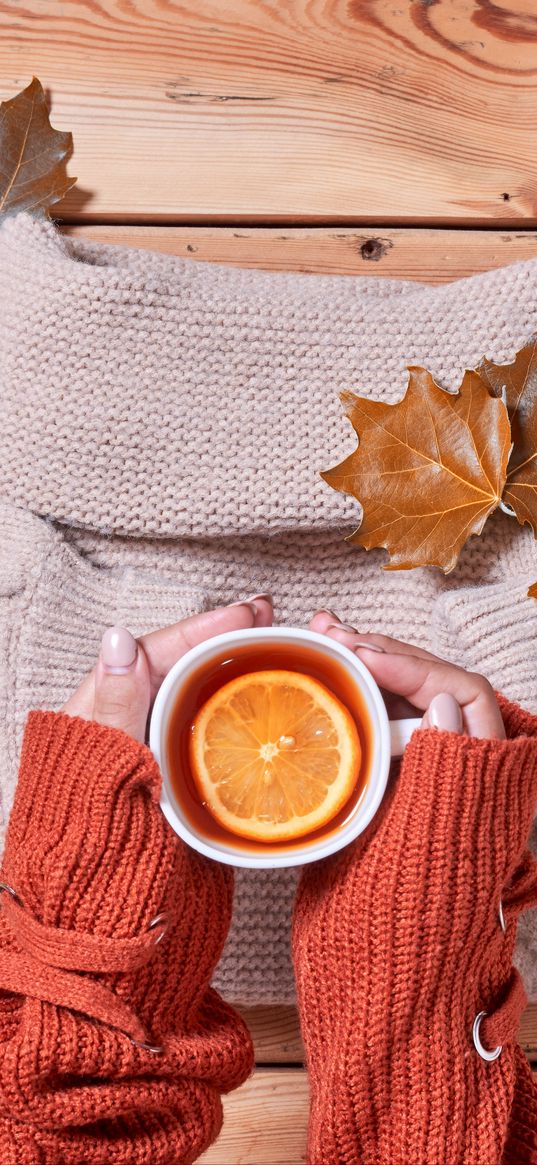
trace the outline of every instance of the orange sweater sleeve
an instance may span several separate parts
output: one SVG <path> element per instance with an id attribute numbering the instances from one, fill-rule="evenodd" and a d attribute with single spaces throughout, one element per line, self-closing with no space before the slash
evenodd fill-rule
<path id="1" fill-rule="evenodd" d="M 150 751 L 121 732 L 62 714 L 35 712 L 29 716 L 23 745 L 19 781 L 9 826 L 1 877 L 7 888 L 2 891 L 0 921 L 0 1159 L 4 1165 L 122 1165 L 176 1165 L 193 1161 L 219 1133 L 222 1117 L 220 1094 L 240 1085 L 252 1068 L 252 1045 L 243 1021 L 209 986 L 230 923 L 233 872 L 192 852 L 172 832 L 159 809 L 160 773 Z"/>
<path id="2" fill-rule="evenodd" d="M 536 900 L 537 864 L 526 849 L 537 797 L 537 719 L 502 700 L 508 740 L 490 741 L 431 730 L 415 732 L 377 817 L 354 846 L 303 873 L 294 919 L 294 957 L 302 1027 L 310 1072 L 311 1094 L 308 1159 L 314 1165 L 425 1165 L 488 1165 L 492 1163 L 537 1162 L 537 1095 L 529 1067 L 515 1039 L 525 994 L 512 962 L 518 913 Z M 485 1052 L 503 1046 L 493 1062 L 482 1059 L 473 1041 L 474 1020 L 483 1011 L 479 1034 Z M 501 925 L 500 902 L 506 929 Z"/>

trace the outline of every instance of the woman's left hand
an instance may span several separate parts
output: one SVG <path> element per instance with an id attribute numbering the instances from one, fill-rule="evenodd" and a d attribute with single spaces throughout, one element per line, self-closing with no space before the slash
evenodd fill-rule
<path id="1" fill-rule="evenodd" d="M 100 656 L 95 667 L 63 707 L 65 713 L 121 729 L 138 741 L 144 742 L 150 708 L 163 679 L 174 663 L 193 647 L 217 635 L 230 631 L 271 625 L 273 615 L 271 596 L 261 595 L 231 605 L 195 615 L 136 639 L 123 627 L 111 627 L 104 633 Z"/>

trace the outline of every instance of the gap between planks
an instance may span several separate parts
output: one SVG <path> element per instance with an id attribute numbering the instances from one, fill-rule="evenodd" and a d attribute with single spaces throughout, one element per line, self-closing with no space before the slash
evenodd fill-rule
<path id="1" fill-rule="evenodd" d="M 71 226 L 63 224 L 62 231 L 68 237 L 150 250 L 204 262 L 213 262 L 268 270 L 399 278 L 429 283 L 445 283 L 519 261 L 537 257 L 537 231 L 478 230 L 394 229 L 383 227 L 376 230 L 313 228 L 269 228 L 106 226 Z"/>

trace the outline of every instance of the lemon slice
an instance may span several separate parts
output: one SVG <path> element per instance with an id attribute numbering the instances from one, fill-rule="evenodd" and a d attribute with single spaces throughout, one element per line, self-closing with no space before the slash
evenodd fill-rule
<path id="1" fill-rule="evenodd" d="M 203 706 L 193 722 L 190 749 L 192 775 L 203 803 L 222 826 L 240 836 L 266 843 L 294 839 L 318 829 L 332 819 L 350 797 L 360 772 L 361 748 L 356 724 L 348 710 L 322 683 L 303 674 L 285 670 L 269 670 L 241 676 L 222 686 Z"/>

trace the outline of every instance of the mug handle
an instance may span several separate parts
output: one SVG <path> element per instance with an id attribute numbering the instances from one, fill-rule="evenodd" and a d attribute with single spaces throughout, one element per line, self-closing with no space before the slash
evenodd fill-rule
<path id="1" fill-rule="evenodd" d="M 422 722 L 421 718 L 405 718 L 391 721 L 390 720 L 391 754 L 392 757 L 401 757 L 409 741 L 413 732 L 420 727 Z"/>

